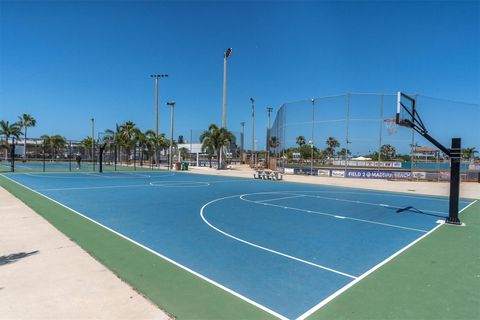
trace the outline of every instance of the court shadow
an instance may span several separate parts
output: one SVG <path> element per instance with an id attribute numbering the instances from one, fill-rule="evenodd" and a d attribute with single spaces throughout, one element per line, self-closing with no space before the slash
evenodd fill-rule
<path id="1" fill-rule="evenodd" d="M 401 213 L 405 212 L 419 214 L 425 215 L 442 218 L 446 218 L 446 215 L 436 214 L 424 212 L 412 206 L 406 206 L 408 207 L 401 208 L 396 210 L 397 213 Z"/>
<path id="2" fill-rule="evenodd" d="M 36 250 L 35 251 L 29 252 L 28 253 L 22 252 L 12 254 L 8 255 L 0 256 L 0 266 L 10 264 L 18 261 L 19 260 L 38 253 L 40 251 Z"/>

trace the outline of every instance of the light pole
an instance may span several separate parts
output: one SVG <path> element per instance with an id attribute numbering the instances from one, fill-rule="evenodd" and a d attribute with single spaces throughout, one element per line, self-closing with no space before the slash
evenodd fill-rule
<path id="1" fill-rule="evenodd" d="M 173 141 L 174 121 L 174 115 L 175 101 L 172 100 L 171 102 L 167 102 L 166 105 L 170 107 L 171 107 L 171 116 L 170 133 L 170 137 L 169 156 L 169 170 L 173 169 L 172 168 L 172 157 L 173 145 Z"/>
<path id="2" fill-rule="evenodd" d="M 242 128 L 241 139 L 241 144 L 240 159 L 240 163 L 241 165 L 243 161 L 244 145 L 244 134 L 245 122 L 242 122 L 240 123 Z"/>
<path id="3" fill-rule="evenodd" d="M 268 113 L 267 120 L 267 128 L 266 141 L 267 161 L 267 166 L 269 167 L 270 148 L 270 115 L 273 110 L 273 108 L 271 107 L 267 107 L 267 115 Z"/>
<path id="4" fill-rule="evenodd" d="M 253 166 L 254 162 L 254 154 L 255 148 L 254 129 L 254 99 L 252 96 L 250 99 L 251 103 L 252 119 L 252 127 L 251 146 L 251 157 L 250 161 Z"/>
<path id="5" fill-rule="evenodd" d="M 312 119 L 311 138 L 311 170 L 310 175 L 313 176 L 313 169 L 314 151 L 314 133 L 315 115 L 315 99 L 313 98 L 311 99 L 312 105 Z"/>
<path id="6" fill-rule="evenodd" d="M 158 100 L 159 102 L 158 95 L 158 81 L 160 78 L 164 78 L 168 77 L 168 74 L 151 74 L 150 77 L 155 79 L 155 107 L 156 111 L 155 118 L 155 138 L 158 139 L 159 131 L 159 115 Z M 155 164 L 158 168 L 158 147 L 156 142 L 155 145 Z"/>
<path id="7" fill-rule="evenodd" d="M 159 124 L 158 126 L 159 120 L 158 97 L 158 81 L 161 77 L 162 78 L 168 77 L 168 74 L 154 74 L 150 75 L 150 77 L 155 79 L 155 93 L 156 91 L 155 98 L 156 113 L 155 120 L 155 131 L 157 137 L 159 133 Z"/>
<path id="8" fill-rule="evenodd" d="M 93 171 L 95 171 L 95 138 L 94 131 L 95 119 L 93 118 L 91 118 L 92 125 L 91 129 L 92 137 L 92 159 Z"/>
<path id="9" fill-rule="evenodd" d="M 222 115 L 222 127 L 226 129 L 226 96 L 227 76 L 227 60 L 229 56 L 230 56 L 232 52 L 232 48 L 228 48 L 224 53 L 224 68 L 223 87 L 223 96 Z"/>

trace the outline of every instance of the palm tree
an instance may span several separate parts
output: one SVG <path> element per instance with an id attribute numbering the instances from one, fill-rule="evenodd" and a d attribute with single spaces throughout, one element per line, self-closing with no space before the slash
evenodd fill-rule
<path id="1" fill-rule="evenodd" d="M 347 148 L 342 148 L 341 150 L 337 152 L 337 155 L 341 157 L 345 157 L 346 160 L 347 158 L 347 157 L 351 155 L 351 154 L 350 150 L 346 149 Z"/>
<path id="2" fill-rule="evenodd" d="M 135 142 L 135 146 L 137 143 L 140 148 L 140 166 L 143 166 L 143 155 L 146 147 L 148 151 L 151 147 L 149 146 L 150 142 L 145 133 L 144 133 L 138 128 L 134 128 L 134 136 L 133 138 Z"/>
<path id="3" fill-rule="evenodd" d="M 475 153 L 479 153 L 478 152 L 475 147 L 471 147 L 473 148 L 466 148 L 462 149 L 462 157 L 465 159 L 470 160 L 475 157 Z"/>
<path id="4" fill-rule="evenodd" d="M 382 159 L 389 160 L 395 157 L 396 153 L 396 151 L 395 147 L 394 147 L 389 144 L 384 144 L 386 145 L 382 145 L 380 149 L 380 153 L 382 157 Z"/>
<path id="5" fill-rule="evenodd" d="M 26 160 L 27 148 L 27 128 L 30 127 L 35 127 L 36 125 L 36 120 L 32 115 L 23 113 L 23 115 L 18 117 L 19 118 L 18 125 L 20 129 L 24 128 L 24 157 Z"/>
<path id="6" fill-rule="evenodd" d="M 301 147 L 306 144 L 306 140 L 304 136 L 298 136 L 296 139 L 296 144 L 300 145 L 298 146 Z"/>
<path id="7" fill-rule="evenodd" d="M 328 155 L 332 158 L 335 152 L 335 148 L 340 147 L 340 143 L 333 137 L 329 137 L 326 141 L 327 146 L 326 150 Z"/>
<path id="8" fill-rule="evenodd" d="M 10 146 L 8 144 L 8 140 L 11 136 L 12 137 L 12 146 L 14 142 L 13 138 L 17 138 L 17 139 L 22 135 L 21 130 L 18 124 L 16 123 L 11 124 L 7 121 L 1 120 L 0 123 L 0 136 L 5 136 L 5 160 L 7 160 L 8 156 L 8 151 L 10 150 Z"/>
<path id="9" fill-rule="evenodd" d="M 90 136 L 88 136 L 80 142 L 80 146 L 84 147 L 87 151 L 90 156 L 91 159 L 93 159 L 92 150 L 93 145 L 94 147 L 94 139 Z"/>
<path id="10" fill-rule="evenodd" d="M 119 139 L 122 144 L 126 149 L 127 155 L 127 163 L 129 163 L 130 159 L 131 147 L 135 145 L 135 138 L 134 140 L 135 132 L 135 123 L 131 121 L 126 121 L 125 123 L 119 126 Z"/>
<path id="11" fill-rule="evenodd" d="M 212 158 L 215 152 L 213 141 L 213 140 L 209 135 L 205 135 L 202 139 L 202 135 L 201 134 L 200 138 L 202 142 L 202 148 L 208 155 L 209 163 L 209 167 L 212 168 Z M 198 166 L 199 166 L 198 162 L 197 165 Z"/>
<path id="12" fill-rule="evenodd" d="M 217 169 L 220 169 L 220 153 L 223 147 L 224 147 L 235 141 L 235 137 L 233 133 L 229 131 L 225 128 L 218 128 L 218 126 L 214 124 L 211 124 L 208 129 L 208 130 L 203 132 L 200 136 L 200 140 L 202 141 L 202 147 L 207 148 L 212 148 L 217 154 Z"/>
<path id="13" fill-rule="evenodd" d="M 145 134 L 148 140 L 148 145 L 149 145 L 151 149 L 153 145 L 153 150 L 155 154 L 155 163 L 158 164 L 159 162 L 159 151 L 163 151 L 164 150 L 169 146 L 169 142 L 164 133 L 161 133 L 157 136 L 154 130 L 146 130 Z"/>
<path id="14" fill-rule="evenodd" d="M 269 142 L 269 146 L 274 149 L 274 154 L 276 155 L 277 153 L 277 149 L 280 144 L 280 143 L 279 139 L 275 136 L 272 136 Z"/>
<path id="15" fill-rule="evenodd" d="M 57 134 L 50 137 L 51 148 L 52 147 L 53 148 L 54 158 L 56 158 L 60 149 L 64 149 L 65 148 L 66 140 L 64 137 Z"/>

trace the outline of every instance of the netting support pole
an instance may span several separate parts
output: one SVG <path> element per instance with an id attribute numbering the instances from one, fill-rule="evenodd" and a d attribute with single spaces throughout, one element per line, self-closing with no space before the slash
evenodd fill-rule
<path id="1" fill-rule="evenodd" d="M 117 144 L 115 144 L 114 147 L 114 170 L 117 171 Z"/>
<path id="2" fill-rule="evenodd" d="M 45 172 L 45 168 L 46 156 L 46 144 L 44 139 L 43 141 L 43 157 L 42 161 L 43 167 L 43 172 Z"/>
<path id="3" fill-rule="evenodd" d="M 72 169 L 71 165 L 72 159 L 72 143 L 70 140 L 69 145 L 69 170 L 71 173 Z"/>
<path id="4" fill-rule="evenodd" d="M 345 151 L 345 161 L 344 174 L 344 178 L 347 178 L 348 160 L 349 142 L 350 144 L 349 137 L 349 126 L 350 106 L 350 94 L 347 94 L 346 97 L 346 129 L 345 144 L 346 142 Z"/>
<path id="5" fill-rule="evenodd" d="M 383 138 L 383 127 L 384 119 L 383 121 L 384 113 L 384 96 L 382 93 L 381 97 L 380 112 L 380 121 L 379 140 L 378 150 L 377 163 L 377 171 L 380 172 L 381 151 L 381 149 Z"/>
<path id="6" fill-rule="evenodd" d="M 459 202 L 460 176 L 461 150 L 461 138 L 453 138 L 451 147 L 450 152 L 450 160 L 451 164 L 450 175 L 450 186 L 449 209 L 449 216 L 445 223 L 458 225 L 461 224 L 460 220 L 458 216 Z"/>
<path id="7" fill-rule="evenodd" d="M 15 170 L 15 141 L 14 137 L 12 137 L 12 141 L 11 148 L 10 153 L 11 151 L 11 172 L 14 172 Z"/>

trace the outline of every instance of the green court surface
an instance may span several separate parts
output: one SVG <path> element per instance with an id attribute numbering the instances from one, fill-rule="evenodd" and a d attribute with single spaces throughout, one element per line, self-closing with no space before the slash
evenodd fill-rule
<path id="1" fill-rule="evenodd" d="M 311 319 L 480 319 L 480 202 L 478 201 L 462 213 L 461 219 L 467 225 L 463 227 L 447 225 L 442 226 L 433 233 L 363 280 L 314 314 Z"/>
<path id="2" fill-rule="evenodd" d="M 480 314 L 480 252 L 478 248 L 480 241 L 480 203 L 476 202 L 462 213 L 461 218 L 466 227 L 443 226 L 356 284 L 309 317 L 309 319 L 477 319 Z M 154 254 L 74 213 L 62 206 L 7 179 L 0 175 L 0 185 L 24 202 L 121 278 L 177 319 L 271 319 L 273 316 L 159 257 Z"/>

